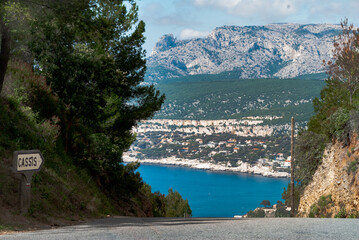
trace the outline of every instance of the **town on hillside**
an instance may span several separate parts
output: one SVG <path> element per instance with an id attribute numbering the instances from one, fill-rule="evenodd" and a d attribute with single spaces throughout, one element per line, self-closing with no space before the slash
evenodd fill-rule
<path id="1" fill-rule="evenodd" d="M 162 159 L 171 157 L 179 159 L 199 160 L 202 162 L 207 162 L 225 165 L 229 167 L 237 167 L 239 162 L 243 162 L 252 165 L 265 166 L 274 171 L 285 172 L 290 172 L 290 137 L 288 132 L 289 126 L 285 125 L 274 126 L 262 125 L 264 118 L 269 119 L 274 119 L 277 117 L 250 117 L 242 120 L 236 120 L 232 119 L 226 120 L 179 120 L 155 119 L 141 122 L 135 130 L 138 138 L 128 151 L 128 156 L 139 160 L 150 159 Z"/>

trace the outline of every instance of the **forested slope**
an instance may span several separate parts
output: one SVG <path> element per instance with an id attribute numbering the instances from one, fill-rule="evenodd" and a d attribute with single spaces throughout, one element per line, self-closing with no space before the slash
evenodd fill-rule
<path id="1" fill-rule="evenodd" d="M 161 110 L 155 116 L 156 118 L 173 119 L 186 119 L 203 120 L 226 119 L 239 119 L 250 116 L 277 116 L 281 119 L 272 121 L 268 124 L 285 124 L 290 122 L 290 118 L 294 116 L 297 122 L 306 122 L 313 114 L 313 109 L 312 102 L 315 97 L 319 97 L 320 91 L 325 84 L 323 80 L 315 79 L 306 79 L 302 78 L 292 79 L 227 79 L 222 74 L 217 75 L 200 75 L 189 77 L 183 77 L 179 79 L 170 79 L 155 86 L 161 91 L 166 94 L 166 99 Z"/>
<path id="2" fill-rule="evenodd" d="M 111 214 L 119 214 L 135 216 L 162 216 L 190 214 L 190 208 L 180 209 L 180 205 L 170 204 L 173 199 L 178 203 L 188 206 L 178 193 L 172 192 L 168 198 L 160 193 L 152 193 L 150 187 L 144 183 L 136 171 L 138 164 L 122 164 L 122 155 L 136 138 L 131 131 L 138 121 L 151 117 L 161 106 L 165 97 L 152 86 L 141 86 L 146 69 L 145 53 L 143 49 L 145 24 L 137 18 L 138 9 L 135 1 L 124 3 L 120 1 L 56 1 L 40 0 L 30 1 L 0 1 L 1 46 L 0 53 L 0 158 L 0 209 L 0 230 L 5 225 L 14 225 L 21 228 L 23 224 L 37 221 L 48 224 L 58 224 L 67 220 L 77 220 L 88 217 L 96 217 Z M 29 211 L 23 217 L 18 210 L 18 178 L 11 170 L 13 150 L 40 149 L 45 159 L 45 163 L 41 171 L 33 176 L 32 187 L 33 195 Z M 11 219 L 17 219 L 15 224 Z"/>

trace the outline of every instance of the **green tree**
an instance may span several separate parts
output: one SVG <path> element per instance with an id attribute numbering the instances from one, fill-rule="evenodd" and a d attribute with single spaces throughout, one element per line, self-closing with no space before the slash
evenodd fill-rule
<path id="1" fill-rule="evenodd" d="M 10 59 L 12 57 L 17 57 L 21 56 L 25 60 L 30 60 L 25 56 L 25 52 L 28 53 L 26 45 L 27 41 L 29 38 L 29 33 L 28 29 L 29 25 L 31 6 L 27 1 L 23 0 L 4 0 L 0 2 L 0 42 L 1 40 L 0 49 L 0 94 L 3 88 L 5 77 Z"/>
<path id="2" fill-rule="evenodd" d="M 297 184 L 295 184 L 294 189 L 294 208 L 295 214 L 297 211 L 299 206 L 300 198 L 300 197 L 302 193 L 304 188 L 303 185 Z M 287 206 L 291 206 L 290 205 L 291 184 L 289 182 L 287 188 L 288 189 L 284 188 L 282 195 L 282 199 L 286 200 L 284 204 Z"/>
<path id="3" fill-rule="evenodd" d="M 340 108 L 348 110 L 352 110 L 354 106 L 358 104 L 359 74 L 359 34 L 357 29 L 355 29 L 353 25 L 349 25 L 346 18 L 341 24 L 342 30 L 341 34 L 334 38 L 333 51 L 333 59 L 329 61 L 322 61 L 327 68 L 327 73 L 329 77 L 326 81 L 326 85 L 321 92 L 320 99 L 316 98 L 313 101 L 314 110 L 316 115 L 311 118 L 308 124 L 308 130 L 318 133 L 327 135 L 331 139 L 331 133 L 327 131 L 330 129 L 330 116 Z"/>
<path id="4" fill-rule="evenodd" d="M 260 204 L 264 206 L 264 207 L 271 206 L 270 201 L 268 200 L 263 200 Z"/>
<path id="5" fill-rule="evenodd" d="M 329 121 L 329 117 L 336 111 L 341 107 L 349 108 L 348 93 L 344 87 L 342 82 L 338 80 L 333 78 L 326 79 L 326 86 L 322 89 L 320 94 L 320 98 L 315 98 L 313 101 L 313 105 L 315 114 L 308 123 L 308 130 L 320 134 L 324 134 L 328 135 Z"/>
<path id="6" fill-rule="evenodd" d="M 96 177 L 99 184 L 103 186 L 110 186 L 115 183 L 122 182 L 125 178 L 121 175 L 125 168 L 120 165 L 122 153 L 131 145 L 135 138 L 131 131 L 138 121 L 151 117 L 162 105 L 164 98 L 153 86 L 143 85 L 144 75 L 146 70 L 145 51 L 141 48 L 144 41 L 145 24 L 137 18 L 138 7 L 134 1 L 130 0 L 125 3 L 121 1 L 99 0 L 73 1 L 65 0 L 63 1 L 49 1 L 48 6 L 38 18 L 33 21 L 31 33 L 33 37 L 30 45 L 34 58 L 34 66 L 39 74 L 46 77 L 48 83 L 57 97 L 59 106 L 55 112 L 49 112 L 45 116 L 59 115 L 61 122 L 61 137 L 67 152 L 76 157 L 79 165 L 88 168 Z M 111 191 L 119 192 L 114 185 Z M 130 175 L 136 176 L 131 169 Z"/>
<path id="7" fill-rule="evenodd" d="M 348 19 L 341 22 L 342 32 L 339 36 L 334 39 L 333 57 L 334 61 L 323 62 L 328 66 L 328 73 L 332 78 L 341 82 L 348 92 L 349 98 L 349 106 L 351 107 L 353 104 L 353 99 L 359 88 L 359 64 L 358 66 L 359 58 L 359 35 L 358 31 L 359 29 L 355 29 L 353 25 L 348 25 Z"/>
<path id="8" fill-rule="evenodd" d="M 168 195 L 166 197 L 166 217 L 189 217 L 192 215 L 192 211 L 188 203 L 188 200 L 183 200 L 182 196 L 176 191 L 173 191 L 171 187 L 168 191 Z"/>
<path id="9" fill-rule="evenodd" d="M 5 6 L 7 5 L 7 1 L 2 1 L 0 4 L 0 26 L 1 36 L 0 57 L 0 94 L 2 89 L 4 81 L 6 70 L 7 72 L 7 67 L 10 56 L 10 40 L 11 42 L 10 30 L 7 22 L 5 16 Z"/>

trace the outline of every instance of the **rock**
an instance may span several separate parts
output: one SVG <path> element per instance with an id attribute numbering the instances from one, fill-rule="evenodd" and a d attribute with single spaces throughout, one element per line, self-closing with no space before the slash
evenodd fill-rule
<path id="1" fill-rule="evenodd" d="M 319 166 L 310 183 L 305 189 L 301 197 L 298 209 L 298 215 L 302 217 L 308 217 L 310 211 L 310 207 L 319 200 L 321 196 L 326 196 L 331 195 L 332 203 L 328 205 L 326 210 L 332 218 L 338 213 L 343 206 L 345 207 L 346 213 L 355 212 L 359 211 L 359 190 L 357 186 L 358 178 L 358 173 L 351 173 L 347 171 L 349 165 L 353 160 L 359 156 L 359 154 L 356 152 L 348 156 L 347 151 L 357 144 L 357 140 L 354 137 L 349 147 L 342 147 L 341 143 L 336 143 L 333 145 L 329 145 L 325 150 L 323 156 L 322 164 Z"/>

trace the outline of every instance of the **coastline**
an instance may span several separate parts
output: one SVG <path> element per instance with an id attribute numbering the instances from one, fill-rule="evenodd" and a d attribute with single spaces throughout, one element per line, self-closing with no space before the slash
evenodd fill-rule
<path id="1" fill-rule="evenodd" d="M 206 170 L 218 172 L 233 172 L 253 174 L 257 175 L 261 175 L 265 177 L 282 178 L 286 178 L 290 177 L 290 174 L 285 172 L 279 172 L 273 171 L 270 167 L 258 165 L 253 166 L 248 163 L 245 163 L 241 161 L 237 161 L 238 167 L 233 167 L 228 164 L 227 165 L 221 164 L 217 164 L 209 162 L 204 162 L 199 160 L 193 159 L 194 160 L 187 159 L 183 159 L 172 157 L 165 158 L 159 159 L 146 159 L 138 160 L 137 158 L 129 156 L 128 154 L 123 154 L 123 162 L 134 162 L 154 164 L 163 165 L 173 165 L 191 168 L 196 169 Z"/>

